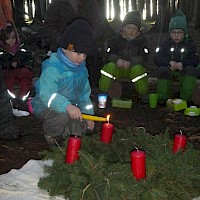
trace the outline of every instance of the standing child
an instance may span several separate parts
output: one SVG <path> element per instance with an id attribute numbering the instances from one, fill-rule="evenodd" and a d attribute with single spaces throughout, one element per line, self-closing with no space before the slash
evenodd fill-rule
<path id="1" fill-rule="evenodd" d="M 83 19 L 77 19 L 68 24 L 64 32 L 61 37 L 60 43 L 60 47 L 58 48 L 56 53 L 52 53 L 49 59 L 45 60 L 42 65 L 42 73 L 35 85 L 36 89 L 36 95 L 32 101 L 34 113 L 43 120 L 43 126 L 45 139 L 50 145 L 54 145 L 57 138 L 71 134 L 79 136 L 85 131 L 85 124 L 82 120 L 82 113 L 93 114 L 93 106 L 90 98 L 91 90 L 88 78 L 88 73 L 85 60 L 87 55 L 91 54 L 93 49 L 93 44 L 92 40 L 93 36 L 93 31 L 89 23 Z M 91 131 L 94 127 L 94 121 L 87 121 L 87 126 Z"/>
<path id="2" fill-rule="evenodd" d="M 156 49 L 154 60 L 155 63 L 158 67 L 158 75 L 157 88 L 157 92 L 159 96 L 159 102 L 163 104 L 168 98 L 172 98 L 173 96 L 171 89 L 171 78 L 177 78 L 181 82 L 180 91 L 180 98 L 191 102 L 191 98 L 196 85 L 196 82 L 198 74 L 196 68 L 199 62 L 199 58 L 196 47 L 193 41 L 189 38 L 188 33 L 188 28 L 187 24 L 186 17 L 181 11 L 177 10 L 174 16 L 170 19 L 169 26 L 170 38 L 163 42 L 160 47 Z"/>
<path id="3" fill-rule="evenodd" d="M 145 73 L 145 69 L 143 66 L 144 62 L 147 58 L 148 51 L 146 38 L 145 38 L 140 30 L 141 28 L 141 15 L 139 11 L 135 10 L 127 13 L 122 23 L 121 33 L 112 40 L 110 42 L 108 50 L 109 56 L 109 62 L 102 68 L 101 73 L 102 71 L 101 77 L 99 81 L 99 89 L 103 92 L 108 92 L 111 98 L 120 97 L 123 91 L 122 90 L 120 82 L 118 80 L 125 78 L 129 81 Z M 147 76 L 135 82 L 135 88 L 137 92 L 140 96 L 147 94 L 149 89 L 148 80 Z M 113 78 L 117 80 L 113 81 Z"/>
<path id="4" fill-rule="evenodd" d="M 31 57 L 26 51 L 26 50 L 21 48 L 20 45 L 20 41 L 16 29 L 13 25 L 9 24 L 6 28 L 1 30 L 0 35 L 0 52 L 1 50 L 0 59 L 0 64 L 3 70 L 4 70 L 3 75 L 4 80 L 9 93 L 11 97 L 19 102 L 21 101 L 25 101 L 27 98 L 29 94 L 32 87 L 33 73 L 31 69 L 32 58 Z M 16 104 L 16 101 L 12 101 L 15 102 Z"/>

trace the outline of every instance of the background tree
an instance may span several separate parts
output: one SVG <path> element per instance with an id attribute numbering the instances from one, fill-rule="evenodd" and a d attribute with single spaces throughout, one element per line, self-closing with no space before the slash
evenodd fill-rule
<path id="1" fill-rule="evenodd" d="M 146 0 L 146 20 L 151 20 L 151 9 L 149 8 L 151 8 L 150 4 L 150 0 Z"/>
<path id="2" fill-rule="evenodd" d="M 24 5 L 24 1 L 22 0 L 14 0 L 12 1 L 13 9 L 13 16 L 16 26 L 20 28 L 25 25 L 25 18 L 24 20 L 25 15 L 24 17 L 25 12 Z"/>
<path id="3" fill-rule="evenodd" d="M 195 13 L 194 11 L 195 15 L 194 19 L 195 17 L 195 22 L 194 27 L 196 28 L 200 28 L 200 13 L 198 9 L 200 8 L 200 1 L 198 0 L 196 0 L 195 3 Z"/>
<path id="4" fill-rule="evenodd" d="M 132 3 L 131 6 L 132 4 L 132 9 L 135 10 L 137 10 L 137 5 L 136 0 L 132 0 L 131 3 Z"/>
<path id="5" fill-rule="evenodd" d="M 155 23 L 154 30 L 162 32 L 164 32 L 168 31 L 168 26 L 171 16 L 170 8 L 170 4 L 169 0 L 159 0 L 159 6 L 158 15 L 157 19 Z"/>

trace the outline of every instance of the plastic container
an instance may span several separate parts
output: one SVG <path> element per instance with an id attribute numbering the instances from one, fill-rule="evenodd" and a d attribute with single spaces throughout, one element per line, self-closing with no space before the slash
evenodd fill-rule
<path id="1" fill-rule="evenodd" d="M 167 107 L 171 108 L 175 111 L 178 111 L 183 110 L 187 108 L 187 102 L 185 100 L 179 99 L 168 99 L 166 103 Z"/>
<path id="2" fill-rule="evenodd" d="M 185 115 L 192 116 L 199 116 L 200 114 L 200 108 L 198 108 L 195 106 L 191 106 L 190 108 L 186 108 L 184 112 Z"/>
<path id="3" fill-rule="evenodd" d="M 125 108 L 130 108 L 128 109 L 132 108 L 132 103 L 133 105 L 132 99 L 122 98 L 113 98 L 112 101 L 112 107 Z"/>

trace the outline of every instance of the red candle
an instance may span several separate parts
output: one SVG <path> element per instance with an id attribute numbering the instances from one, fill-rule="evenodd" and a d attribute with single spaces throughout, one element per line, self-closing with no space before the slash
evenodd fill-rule
<path id="1" fill-rule="evenodd" d="M 134 176 L 137 180 L 140 179 L 146 178 L 146 155 L 144 151 L 140 150 L 136 150 L 131 152 L 131 169 Z"/>
<path id="2" fill-rule="evenodd" d="M 102 127 L 102 131 L 100 136 L 100 140 L 105 143 L 111 143 L 112 139 L 113 130 L 114 128 L 113 124 L 109 123 L 104 123 Z"/>
<path id="3" fill-rule="evenodd" d="M 68 139 L 68 143 L 66 155 L 65 163 L 71 164 L 75 161 L 79 159 L 79 157 L 78 152 L 81 146 L 81 138 L 77 137 L 69 137 Z"/>
<path id="4" fill-rule="evenodd" d="M 176 134 L 174 138 L 173 151 L 173 153 L 175 153 L 180 150 L 184 150 L 186 146 L 186 140 L 187 140 L 185 135 L 180 134 Z"/>

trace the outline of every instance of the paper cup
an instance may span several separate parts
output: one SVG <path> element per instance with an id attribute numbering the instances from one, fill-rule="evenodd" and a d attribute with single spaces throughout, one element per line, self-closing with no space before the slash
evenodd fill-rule
<path id="1" fill-rule="evenodd" d="M 108 95 L 106 94 L 98 94 L 98 107 L 101 108 L 106 108 L 106 106 Z"/>
<path id="2" fill-rule="evenodd" d="M 159 94 L 151 93 L 153 94 L 149 94 L 149 107 L 152 108 L 156 108 L 157 107 L 158 95 Z"/>

